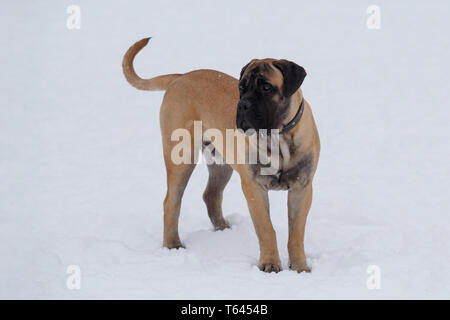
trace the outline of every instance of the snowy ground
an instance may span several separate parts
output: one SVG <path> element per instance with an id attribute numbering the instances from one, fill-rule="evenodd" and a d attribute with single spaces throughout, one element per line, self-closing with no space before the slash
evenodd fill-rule
<path id="1" fill-rule="evenodd" d="M 241 1 L 54 1 L 10 1 L 3 4 L 0 14 L 0 57 L 2 62 L 0 77 L 0 298 L 146 298 L 153 299 L 189 298 L 257 299 L 364 298 L 450 298 L 449 102 L 450 4 L 446 1 L 288 1 L 284 2 L 260 1 L 247 4 Z M 182 208 L 180 231 L 186 250 L 171 251 L 162 248 L 162 202 L 166 187 L 160 140 L 158 113 L 163 92 L 139 92 L 127 84 L 122 75 L 120 59 L 130 44 L 146 35 L 155 37 L 136 59 L 137 70 L 143 77 L 209 67 L 237 76 L 242 66 L 254 57 L 288 58 L 304 66 L 309 73 L 302 87 L 315 115 L 323 145 L 305 242 L 311 274 L 298 274 L 287 269 L 287 225 L 286 194 L 279 191 L 270 193 L 272 218 L 277 231 L 280 253 L 285 270 L 278 274 L 264 274 L 257 269 L 258 245 L 238 179 L 235 174 L 224 195 L 224 212 L 233 229 L 213 233 L 201 196 L 208 175 L 205 166 L 198 166 L 188 186 Z M 81 7 L 81 30 L 66 29 L 66 7 L 72 3 Z M 66 267 L 75 264 L 81 267 L 81 290 L 67 290 Z M 381 30 L 368 30 L 366 8 L 372 3 L 381 7 Z M 368 265 L 381 267 L 381 290 L 369 290 L 366 286 Z"/>

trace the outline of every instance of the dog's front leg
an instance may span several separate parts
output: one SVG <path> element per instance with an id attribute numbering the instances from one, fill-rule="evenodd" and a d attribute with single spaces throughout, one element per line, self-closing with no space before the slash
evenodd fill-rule
<path id="1" fill-rule="evenodd" d="M 306 221 L 312 200 L 312 184 L 310 183 L 306 186 L 297 186 L 294 188 L 289 190 L 288 195 L 288 212 L 289 232 L 288 247 L 290 264 L 290 268 L 299 272 L 305 271 L 308 272 L 310 271 L 306 263 L 306 257 L 304 251 L 304 237 Z"/>
<path id="2" fill-rule="evenodd" d="M 268 196 L 268 192 L 254 182 L 250 176 L 241 177 L 242 188 L 247 201 L 248 206 L 255 229 L 259 242 L 260 250 L 259 269 L 265 272 L 278 272 L 282 270 L 277 247 L 276 235 L 270 219 Z"/>

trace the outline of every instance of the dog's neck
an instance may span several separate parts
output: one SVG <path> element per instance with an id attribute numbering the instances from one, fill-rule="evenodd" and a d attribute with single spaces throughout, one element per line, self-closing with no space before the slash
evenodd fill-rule
<path id="1" fill-rule="evenodd" d="M 281 133 L 287 136 L 293 136 L 297 134 L 302 125 L 301 121 L 305 118 L 306 104 L 307 104 L 303 96 L 301 89 L 298 89 L 291 97 L 290 105 L 289 106 L 289 110 L 286 115 L 282 122 L 282 128 L 293 124 L 289 129 Z"/>
<path id="2" fill-rule="evenodd" d="M 292 156 L 290 153 L 300 147 L 301 124 L 303 117 L 303 111 L 304 111 L 306 102 L 304 101 L 301 89 L 299 89 L 291 98 L 289 110 L 285 118 L 282 122 L 282 128 L 288 128 L 288 130 L 280 129 L 277 136 L 278 142 L 279 163 L 281 168 L 289 167 L 290 160 Z M 272 144 L 271 141 L 274 137 L 272 134 L 260 134 L 257 139 L 267 139 L 263 147 L 266 148 L 267 156 L 270 157 L 272 152 L 271 148 Z M 250 147 L 256 149 L 261 149 L 261 143 L 254 143 L 250 142 Z M 292 120 L 295 120 L 294 124 Z"/>
<path id="3" fill-rule="evenodd" d="M 289 100 L 289 104 L 288 111 L 281 122 L 278 129 L 278 134 L 281 135 L 286 133 L 294 128 L 300 121 L 303 115 L 304 107 L 305 102 L 301 93 L 300 88 L 299 91 L 292 96 Z M 272 129 L 267 129 L 266 134 L 270 137 L 272 133 Z"/>
<path id="4" fill-rule="evenodd" d="M 290 157 L 293 150 L 300 150 L 301 148 L 302 134 L 306 134 L 305 133 L 304 127 L 308 112 L 306 110 L 306 102 L 304 99 L 301 89 L 299 89 L 291 98 L 290 106 L 288 114 L 283 122 L 284 127 L 289 124 L 291 120 L 297 118 L 294 125 L 284 132 L 280 134 L 280 149 L 282 156 L 283 154 L 284 163 L 289 162 Z M 283 143 L 285 147 L 283 151 Z M 298 116 L 300 111 L 300 118 Z"/>
<path id="5" fill-rule="evenodd" d="M 301 89 L 299 88 L 290 98 L 289 109 L 284 118 L 282 121 L 282 128 L 283 128 L 289 125 L 292 120 L 297 116 L 301 107 L 304 102 L 303 94 Z M 298 122 L 295 123 L 298 124 Z"/>
<path id="6" fill-rule="evenodd" d="M 296 114 L 294 116 L 287 124 L 283 125 L 280 131 L 280 134 L 286 133 L 287 132 L 296 126 L 297 123 L 300 122 L 304 109 L 304 100 L 302 99 L 299 106 L 298 106 Z"/>

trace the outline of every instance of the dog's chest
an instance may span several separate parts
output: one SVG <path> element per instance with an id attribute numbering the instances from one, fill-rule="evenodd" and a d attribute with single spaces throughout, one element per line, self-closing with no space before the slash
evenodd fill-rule
<path id="1" fill-rule="evenodd" d="M 268 165 L 255 164 L 251 165 L 251 169 L 254 175 L 254 180 L 268 190 L 289 190 L 298 185 L 303 186 L 307 185 L 311 179 L 314 163 L 314 157 L 312 152 L 310 152 L 291 159 L 290 163 L 286 166 L 281 168 L 274 174 L 266 174 Z"/>

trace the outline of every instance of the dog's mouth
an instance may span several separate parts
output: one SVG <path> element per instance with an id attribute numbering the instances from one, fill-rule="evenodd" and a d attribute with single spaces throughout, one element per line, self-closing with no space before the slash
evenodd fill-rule
<path id="1" fill-rule="evenodd" d="M 237 129 L 243 131 L 243 133 L 247 135 L 248 136 L 250 136 L 257 131 L 259 130 L 255 128 L 249 123 L 249 122 L 244 119 L 238 122 Z"/>
<path id="2" fill-rule="evenodd" d="M 247 136 L 251 136 L 254 133 L 267 128 L 268 127 L 266 123 L 265 118 L 262 113 L 255 108 L 250 108 L 245 102 L 247 100 L 242 100 L 238 103 L 243 105 L 239 106 L 238 107 L 236 119 L 236 125 L 238 129 L 244 132 Z M 241 101 L 244 101 L 242 104 Z"/>
<path id="3" fill-rule="evenodd" d="M 241 120 L 239 124 L 238 125 L 238 129 L 239 129 L 245 132 L 246 131 L 252 128 L 251 127 L 249 124 L 248 124 L 246 120 Z"/>

